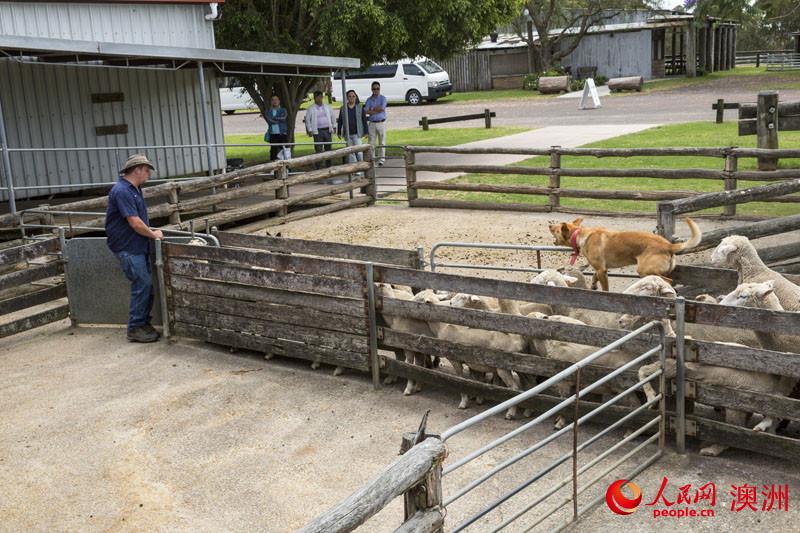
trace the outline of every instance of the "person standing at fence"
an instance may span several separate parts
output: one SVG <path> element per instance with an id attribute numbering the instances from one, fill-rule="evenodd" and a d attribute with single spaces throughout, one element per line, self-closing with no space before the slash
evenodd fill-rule
<path id="1" fill-rule="evenodd" d="M 288 143 L 288 113 L 285 108 L 281 107 L 280 98 L 276 95 L 271 96 L 271 107 L 266 111 L 265 118 L 268 124 L 268 128 L 264 138 L 265 142 L 271 143 L 270 152 L 270 161 L 276 160 L 286 146 L 282 143 Z M 281 158 L 285 159 L 288 157 L 282 156 Z"/>
<path id="2" fill-rule="evenodd" d="M 380 83 L 374 80 L 371 85 L 371 95 L 366 101 L 364 106 L 368 122 L 368 127 L 369 143 L 376 147 L 376 154 L 378 161 L 378 166 L 383 166 L 385 162 L 386 127 L 387 109 L 388 103 L 386 97 L 380 94 Z"/>
<path id="3" fill-rule="evenodd" d="M 323 92 L 318 90 L 314 92 L 314 103 L 307 111 L 304 120 L 306 130 L 308 135 L 312 136 L 315 143 L 315 152 L 320 153 L 331 150 L 332 133 L 335 122 L 335 117 L 332 108 L 328 105 L 323 103 Z M 325 161 L 325 166 L 330 167 L 332 163 L 330 159 Z M 320 163 L 315 166 L 321 168 Z"/>
<path id="4" fill-rule="evenodd" d="M 110 192 L 106 214 L 105 228 L 107 236 L 107 245 L 119 260 L 122 271 L 131 283 L 131 293 L 127 334 L 128 340 L 134 342 L 156 342 L 160 336 L 150 323 L 153 303 L 153 286 L 149 252 L 151 239 L 163 239 L 163 233 L 159 230 L 150 230 L 147 209 L 142 192 L 141 186 L 148 181 L 155 166 L 142 154 L 135 154 L 129 158 L 120 172 L 121 176 Z"/>
<path id="5" fill-rule="evenodd" d="M 368 126 L 365 113 L 363 107 L 359 101 L 357 95 L 352 89 L 346 92 L 347 101 L 346 105 L 341 108 L 337 122 L 337 136 L 341 139 L 343 135 L 347 134 L 346 142 L 347 146 L 356 146 L 362 144 L 362 138 L 367 134 Z M 348 162 L 353 163 L 363 160 L 363 152 L 348 155 Z M 345 127 L 345 112 L 347 117 L 347 131 Z"/>

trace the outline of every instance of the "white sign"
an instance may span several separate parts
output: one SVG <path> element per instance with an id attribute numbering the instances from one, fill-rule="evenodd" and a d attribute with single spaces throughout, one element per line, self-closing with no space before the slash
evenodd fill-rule
<path id="1" fill-rule="evenodd" d="M 593 78 L 586 78 L 579 109 L 596 109 L 602 107 L 597 89 L 594 82 Z M 591 97 L 592 103 L 591 108 L 587 104 L 588 97 Z"/>

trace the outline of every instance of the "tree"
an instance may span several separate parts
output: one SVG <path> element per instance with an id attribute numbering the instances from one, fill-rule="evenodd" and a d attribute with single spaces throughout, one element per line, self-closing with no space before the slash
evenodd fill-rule
<path id="1" fill-rule="evenodd" d="M 529 36 L 526 28 L 527 16 L 520 17 L 515 24 L 516 32 L 533 51 L 533 67 L 536 72 L 545 72 L 573 52 L 587 33 L 591 26 L 601 24 L 616 16 L 622 11 L 628 9 L 647 8 L 650 0 L 528 0 L 524 6 L 537 35 Z"/>
<path id="2" fill-rule="evenodd" d="M 221 19 L 216 24 L 217 45 L 224 48 L 303 54 L 357 57 L 365 67 L 379 60 L 390 60 L 421 55 L 444 59 L 464 49 L 519 13 L 520 0 L 454 0 L 432 4 L 427 0 L 228 0 L 224 5 Z M 293 142 L 295 118 L 301 104 L 317 79 L 288 76 L 240 77 L 243 85 L 263 113 L 272 94 L 279 95 L 289 115 L 289 137 Z"/>
<path id="3" fill-rule="evenodd" d="M 737 40 L 737 47 L 744 50 L 785 49 L 791 45 L 791 32 L 800 31 L 800 3 L 794 0 L 687 0 L 686 5 L 694 10 L 694 14 L 699 18 L 707 16 L 713 16 L 733 20 L 740 24 Z"/>

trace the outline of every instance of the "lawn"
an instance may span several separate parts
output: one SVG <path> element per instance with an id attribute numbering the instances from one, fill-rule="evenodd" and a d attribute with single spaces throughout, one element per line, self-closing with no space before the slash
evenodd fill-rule
<path id="1" fill-rule="evenodd" d="M 738 67 L 732 70 L 715 72 L 692 78 L 681 77 L 647 81 L 643 87 L 643 92 L 656 92 L 706 84 L 725 79 L 732 82 L 729 78 L 743 77 L 743 82 L 750 83 L 749 78 L 758 77 L 758 90 L 796 89 L 800 89 L 800 71 L 766 71 L 766 67 L 746 66 L 748 67 Z M 622 95 L 631 93 L 619 93 Z"/>
<path id="2" fill-rule="evenodd" d="M 519 89 L 496 89 L 498 90 L 456 92 L 444 97 L 438 99 L 437 103 L 465 102 L 480 101 L 490 101 L 516 99 L 532 99 L 553 98 L 558 95 L 541 95 L 538 91 L 534 91 Z"/>
<path id="3" fill-rule="evenodd" d="M 734 146 L 755 147 L 756 136 L 738 137 L 736 122 L 720 124 L 704 122 L 661 126 L 587 145 L 596 148 L 673 147 Z M 562 188 L 620 190 L 675 190 L 699 192 L 719 191 L 724 188 L 721 181 L 699 179 L 695 180 L 684 179 L 676 180 L 648 178 L 591 178 L 561 177 Z M 585 168 L 698 168 L 723 169 L 723 159 L 700 157 L 647 157 L 613 158 L 569 157 L 564 155 L 561 162 L 562 167 Z M 420 191 L 420 197 L 444 198 L 475 201 L 516 202 L 546 204 L 547 197 L 515 194 L 472 193 L 456 191 Z M 600 210 L 655 212 L 656 202 L 621 200 L 602 200 L 565 198 L 561 200 L 562 206 Z M 534 176 L 469 174 L 449 180 L 454 183 L 482 183 L 509 185 L 513 184 L 547 186 L 547 176 Z M 800 204 L 771 204 L 754 202 L 738 206 L 739 214 L 774 215 L 800 214 Z M 800 148 L 800 132 L 782 132 L 780 136 L 781 148 Z M 547 158 L 535 157 L 515 164 L 515 166 L 548 166 Z M 739 160 L 739 169 L 754 169 L 756 164 L 754 159 Z M 738 185 L 742 188 L 765 183 L 741 181 Z M 781 167 L 788 168 L 788 162 L 782 162 Z"/>
<path id="4" fill-rule="evenodd" d="M 390 146 L 387 150 L 388 155 L 399 155 L 403 153 L 402 146 L 409 145 L 432 146 L 453 146 L 470 142 L 521 133 L 530 129 L 521 127 L 494 127 L 490 129 L 482 128 L 441 128 L 424 131 L 420 129 L 411 129 L 391 130 L 387 131 L 387 140 Z M 269 157 L 269 146 L 265 144 L 257 147 L 232 147 L 226 148 L 226 158 L 243 158 L 248 165 L 266 161 Z M 246 144 L 263 143 L 263 136 L 259 134 L 244 134 L 240 135 L 225 135 L 225 144 Z M 310 145 L 296 146 L 292 153 L 295 157 L 309 154 L 314 152 L 314 147 Z M 296 134 L 296 143 L 311 143 L 314 139 L 301 132 Z"/>

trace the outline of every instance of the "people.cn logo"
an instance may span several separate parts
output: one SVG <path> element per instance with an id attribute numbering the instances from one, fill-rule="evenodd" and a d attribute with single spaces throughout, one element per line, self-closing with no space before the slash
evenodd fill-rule
<path id="1" fill-rule="evenodd" d="M 606 502 L 608 507 L 615 513 L 621 515 L 628 515 L 635 512 L 642 499 L 642 494 L 640 488 L 634 483 L 623 479 L 616 481 L 609 486 L 606 493 Z M 622 487 L 626 486 L 629 487 L 633 495 L 631 499 L 627 497 L 622 493 Z"/>

